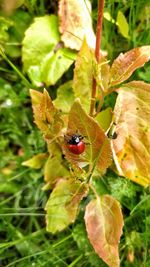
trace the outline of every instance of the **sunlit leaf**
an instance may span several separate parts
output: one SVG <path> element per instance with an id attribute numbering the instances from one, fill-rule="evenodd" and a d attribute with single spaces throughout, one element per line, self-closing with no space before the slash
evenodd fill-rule
<path id="1" fill-rule="evenodd" d="M 64 74 L 73 63 L 75 59 L 76 55 L 76 53 L 67 48 L 61 48 L 55 52 L 47 54 L 47 55 L 43 60 L 41 64 L 41 80 L 45 82 L 46 85 L 54 85 L 59 78 Z"/>
<path id="2" fill-rule="evenodd" d="M 91 92 L 92 88 L 93 72 L 93 56 L 94 58 L 93 52 L 88 46 L 86 42 L 86 40 L 84 40 L 81 48 L 76 60 L 74 72 L 73 87 L 74 92 L 75 96 L 80 98 L 82 105 L 88 112 L 90 107 Z"/>
<path id="3" fill-rule="evenodd" d="M 79 204 L 81 200 L 87 193 L 87 186 L 82 183 L 78 181 L 79 182 L 72 180 L 60 180 L 57 184 L 50 196 L 50 197 L 46 205 L 46 209 L 47 213 L 46 217 L 47 227 L 47 231 L 54 233 L 58 231 L 60 231 L 67 227 L 69 224 L 74 222 L 76 218 L 78 212 Z"/>
<path id="4" fill-rule="evenodd" d="M 92 245 L 99 257 L 103 259 L 110 267 L 120 267 L 119 260 L 118 246 L 120 238 L 122 232 L 123 222 L 123 218 L 120 206 L 118 201 L 108 195 L 104 195 L 93 200 L 87 205 L 85 214 L 85 218 L 86 228 L 88 235 L 88 237 Z"/>
<path id="5" fill-rule="evenodd" d="M 150 60 L 150 46 L 142 46 L 144 47 L 136 48 L 135 48 L 125 53 L 126 54 L 121 53 L 114 61 L 110 70 L 110 86 L 118 85 L 130 77 L 134 71 L 138 68 L 143 66 L 146 62 Z"/>
<path id="6" fill-rule="evenodd" d="M 104 12 L 103 15 L 106 20 L 111 22 L 111 23 L 115 24 L 115 21 L 112 17 L 109 12 Z"/>
<path id="7" fill-rule="evenodd" d="M 72 81 L 69 81 L 59 87 L 57 90 L 57 97 L 54 101 L 55 106 L 63 112 L 66 113 L 68 113 L 74 101 L 74 93 L 72 87 Z"/>
<path id="8" fill-rule="evenodd" d="M 23 162 L 22 165 L 25 166 L 36 169 L 40 169 L 44 164 L 48 156 L 47 153 L 40 153 L 36 155 L 35 156 L 28 160 Z"/>
<path id="9" fill-rule="evenodd" d="M 49 95 L 47 91 L 45 89 L 43 93 L 33 90 L 30 90 L 30 92 L 32 100 L 32 105 L 34 116 L 34 120 L 39 129 L 42 131 L 46 140 L 47 141 L 48 141 L 56 136 L 60 131 L 63 125 L 63 121 L 61 119 L 59 111 L 55 108 Z"/>
<path id="10" fill-rule="evenodd" d="M 117 19 L 116 24 L 118 26 L 119 30 L 122 35 L 123 36 L 128 39 L 130 38 L 129 33 L 129 25 L 126 18 L 123 13 L 119 10 L 117 15 Z"/>
<path id="11" fill-rule="evenodd" d="M 150 119 L 150 85 L 143 82 L 131 82 L 121 87 L 118 91 L 118 95 L 115 107 L 114 114 L 114 120 L 117 125 L 115 130 L 117 134 L 117 139 L 112 140 L 114 158 L 116 165 L 118 171 L 120 175 L 127 177 L 135 182 L 140 184 L 146 186 L 150 185 L 150 129 L 149 125 Z"/>
<path id="12" fill-rule="evenodd" d="M 93 118 L 86 114 L 86 113 L 83 109 L 78 99 L 74 102 L 69 115 L 68 129 L 67 132 L 69 135 L 73 134 L 78 133 L 84 137 L 84 140 L 86 144 L 86 147 L 85 152 L 79 155 L 76 155 L 69 151 L 67 142 L 65 142 L 64 148 L 64 152 L 67 159 L 69 161 L 77 166 L 81 167 L 86 165 L 89 164 L 96 166 L 100 173 L 104 173 L 108 167 L 111 163 L 111 154 L 110 141 L 106 136 L 104 132 Z"/>
<path id="13" fill-rule="evenodd" d="M 99 113 L 98 114 L 96 117 L 96 119 L 98 122 L 101 128 L 105 131 L 107 131 L 107 130 L 110 126 L 112 119 L 112 114 L 113 116 L 112 109 L 110 108 L 106 108 L 108 109 L 103 110 Z"/>
<path id="14" fill-rule="evenodd" d="M 58 13 L 60 21 L 60 26 L 59 28 L 62 35 L 61 34 L 61 39 L 64 43 L 66 47 L 73 49 L 79 50 L 83 40 L 85 36 L 87 41 L 87 42 L 90 47 L 94 48 L 95 46 L 95 36 L 92 28 L 91 9 L 91 4 L 89 0 L 82 0 L 78 1 L 70 0 L 60 0 L 59 3 L 59 11 Z"/>
<path id="15" fill-rule="evenodd" d="M 58 20 L 56 16 L 52 15 L 50 16 L 46 15 L 46 16 L 35 18 L 33 24 L 29 27 L 25 33 L 25 36 L 23 42 L 22 57 L 24 69 L 24 71 L 28 71 L 28 69 L 32 66 L 38 66 L 40 72 L 40 65 L 43 59 L 48 53 L 54 49 L 58 42 L 59 42 L 60 38 L 58 30 Z"/>

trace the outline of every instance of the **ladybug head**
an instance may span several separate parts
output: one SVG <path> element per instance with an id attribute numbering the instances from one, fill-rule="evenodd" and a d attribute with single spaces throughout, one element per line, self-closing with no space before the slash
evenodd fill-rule
<path id="1" fill-rule="evenodd" d="M 83 138 L 83 136 L 78 134 L 72 134 L 74 135 L 69 136 L 71 135 L 65 136 L 65 140 L 66 140 L 68 144 L 76 145 L 80 143 L 80 142 Z"/>

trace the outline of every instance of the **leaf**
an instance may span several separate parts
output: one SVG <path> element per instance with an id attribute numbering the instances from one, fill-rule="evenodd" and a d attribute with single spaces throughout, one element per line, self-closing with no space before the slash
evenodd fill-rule
<path id="1" fill-rule="evenodd" d="M 99 113 L 98 114 L 96 117 L 96 120 L 99 124 L 102 129 L 106 132 L 110 126 L 112 119 L 112 117 L 113 113 L 111 108 L 105 108 L 107 109 L 103 110 Z"/>
<path id="2" fill-rule="evenodd" d="M 58 42 L 59 42 L 60 38 L 58 30 L 58 20 L 56 16 L 52 15 L 50 16 L 46 15 L 46 16 L 35 18 L 33 24 L 29 27 L 25 33 L 25 36 L 23 42 L 22 54 L 22 58 L 24 70 L 26 72 L 32 66 L 38 66 L 40 72 L 40 65 L 43 59 L 48 53 L 54 49 Z"/>
<path id="3" fill-rule="evenodd" d="M 89 0 L 82 0 L 78 1 L 70 0 L 60 0 L 59 3 L 59 11 L 58 13 L 60 22 L 59 27 L 59 28 L 61 35 L 61 39 L 64 43 L 66 47 L 73 49 L 79 50 L 82 44 L 84 37 L 86 37 L 87 42 L 89 46 L 90 47 L 94 48 L 95 46 L 95 35 L 92 28 L 91 9 L 91 5 Z"/>
<path id="4" fill-rule="evenodd" d="M 50 143 L 48 147 L 50 154 L 50 155 L 46 162 L 44 169 L 44 179 L 46 183 L 48 183 L 48 188 L 50 188 L 54 186 L 57 181 L 61 178 L 66 177 L 70 175 L 69 171 L 65 165 L 65 162 L 62 156 L 62 152 L 61 149 L 57 143 L 53 142 L 54 143 Z M 47 184 L 46 186 L 47 189 Z"/>
<path id="5" fill-rule="evenodd" d="M 41 64 L 41 80 L 45 82 L 47 86 L 50 85 L 54 85 L 57 81 L 68 69 L 73 63 L 75 59 L 76 55 L 76 53 L 67 48 L 60 48 L 57 52 L 49 53 L 43 60 Z"/>
<path id="6" fill-rule="evenodd" d="M 111 267 L 119 267 L 119 259 L 118 246 L 121 234 L 122 234 L 123 218 L 120 206 L 118 201 L 108 195 L 104 195 L 93 200 L 87 205 L 85 213 L 85 220 L 86 228 L 88 235 L 88 237 L 92 245 L 99 257 Z"/>
<path id="7" fill-rule="evenodd" d="M 118 91 L 118 95 L 114 111 L 114 121 L 117 125 L 115 130 L 117 134 L 117 139 L 112 140 L 112 144 L 114 159 L 116 164 L 117 170 L 119 174 L 128 178 L 135 182 L 144 186 L 150 185 L 150 129 L 149 125 L 150 117 L 150 109 L 149 105 L 150 101 L 150 85 L 140 81 L 135 81 L 124 85 Z"/>
<path id="8" fill-rule="evenodd" d="M 32 105 L 34 116 L 34 120 L 39 129 L 42 131 L 47 142 L 49 142 L 52 138 L 56 137 L 56 134 L 60 134 L 59 133 L 63 126 L 63 122 L 61 119 L 59 111 L 55 108 L 53 104 L 51 99 L 46 90 L 42 93 L 39 92 L 31 89 L 30 92 L 32 100 Z"/>
<path id="9" fill-rule="evenodd" d="M 83 197 L 87 195 L 87 190 L 88 190 L 86 185 L 78 181 L 66 180 L 60 180 L 57 184 L 52 193 L 46 205 L 46 209 L 47 213 L 46 217 L 47 227 L 47 231 L 54 233 L 58 231 L 60 231 L 67 227 L 69 224 L 74 222 L 76 218 L 78 211 L 79 204 Z"/>
<path id="10" fill-rule="evenodd" d="M 34 156 L 30 159 L 21 163 L 23 164 L 21 165 L 36 169 L 40 169 L 44 164 L 48 156 L 47 153 L 40 153 Z"/>
<path id="11" fill-rule="evenodd" d="M 119 30 L 122 35 L 123 36 L 128 39 L 130 39 L 129 32 L 129 26 L 127 21 L 126 18 L 123 13 L 119 10 L 117 15 L 117 19 L 116 24 L 118 26 Z"/>
<path id="12" fill-rule="evenodd" d="M 64 148 L 64 153 L 68 161 L 75 165 L 79 167 L 82 167 L 88 164 L 91 164 L 92 166 L 96 166 L 100 173 L 104 173 L 108 167 L 111 163 L 111 155 L 110 140 L 106 137 L 104 132 L 99 126 L 97 122 L 84 111 L 78 99 L 74 102 L 69 115 L 69 118 L 67 134 L 71 135 L 77 133 L 81 134 L 84 138 L 85 143 L 87 143 L 86 146 L 85 152 L 79 155 L 76 155 L 70 152 L 68 148 L 68 145 L 65 141 Z"/>
<path id="13" fill-rule="evenodd" d="M 75 96 L 80 98 L 82 105 L 85 109 L 85 110 L 89 111 L 90 107 L 91 92 L 92 88 L 93 72 L 93 60 L 94 56 L 93 52 L 88 46 L 85 39 L 84 40 L 82 46 L 79 53 L 78 54 L 75 64 L 74 75 L 73 84 L 73 88 Z"/>
<path id="14" fill-rule="evenodd" d="M 24 67 L 24 71 L 28 73 L 29 76 L 33 83 L 37 85 L 44 82 L 47 86 L 54 85 L 57 81 L 71 65 L 75 61 L 76 53 L 67 48 L 63 48 L 63 44 L 60 41 L 60 35 L 58 31 L 58 19 L 55 15 L 47 16 L 36 18 L 34 22 L 28 29 L 25 34 L 25 37 L 23 41 L 22 58 Z"/>
<path id="15" fill-rule="evenodd" d="M 143 66 L 146 62 L 150 60 L 150 46 L 143 46 L 139 48 L 135 48 L 125 53 L 126 54 L 121 53 L 114 61 L 111 67 L 110 72 L 110 87 L 116 85 L 117 85 L 128 79 L 136 69 Z"/>
<path id="16" fill-rule="evenodd" d="M 103 15 L 106 20 L 111 22 L 111 23 L 115 24 L 115 21 L 112 17 L 109 12 L 104 12 Z"/>
<path id="17" fill-rule="evenodd" d="M 68 113 L 74 101 L 74 93 L 72 87 L 72 81 L 69 81 L 59 87 L 57 90 L 57 97 L 54 101 L 54 105 L 64 113 Z"/>

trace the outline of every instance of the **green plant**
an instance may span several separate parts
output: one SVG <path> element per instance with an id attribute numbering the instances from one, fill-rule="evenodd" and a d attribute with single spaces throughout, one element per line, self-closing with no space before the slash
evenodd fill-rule
<path id="1" fill-rule="evenodd" d="M 112 166 L 120 175 L 130 179 L 144 186 L 148 186 L 150 182 L 149 167 L 146 162 L 149 161 L 149 155 L 147 149 L 149 142 L 149 130 L 148 126 L 149 116 L 149 110 L 148 106 L 149 100 L 150 85 L 140 81 L 133 81 L 125 84 L 121 84 L 126 81 L 136 69 L 140 67 L 150 59 L 150 46 L 144 46 L 119 55 L 110 66 L 105 57 L 100 52 L 103 7 L 104 2 L 99 0 L 99 8 L 96 41 L 95 56 L 93 49 L 88 46 L 86 40 L 84 40 L 75 64 L 73 84 L 68 83 L 58 89 L 58 98 L 53 102 L 45 89 L 43 93 L 31 90 L 32 104 L 35 122 L 43 134 L 48 146 L 49 156 L 44 168 L 44 175 L 46 183 L 43 189 L 51 189 L 50 197 L 46 205 L 47 230 L 53 233 L 62 230 L 75 221 L 81 200 L 89 195 L 92 199 L 88 204 L 85 211 L 85 221 L 89 239 L 96 252 L 110 266 L 115 267 L 120 265 L 119 260 L 118 245 L 123 225 L 123 219 L 121 209 L 118 201 L 110 195 L 102 193 L 100 196 L 95 186 L 95 182 L 104 176 L 108 167 L 112 165 L 112 153 L 116 167 Z M 114 110 L 108 109 L 101 111 L 105 97 L 113 92 L 117 92 L 118 94 Z M 41 159 L 47 157 L 47 154 L 40 154 L 22 164 L 40 169 L 42 163 Z M 41 59 L 41 54 L 39 59 L 35 58 L 29 62 L 30 66 L 26 65 L 27 52 L 30 46 L 27 36 L 24 42 L 24 47 L 28 44 L 27 51 L 23 47 L 24 63 L 28 70 L 36 59 L 35 65 L 38 65 Z M 70 138 L 78 138 L 79 136 L 85 144 L 85 149 L 75 152 L 71 149 L 70 144 L 76 146 L 81 143 L 80 139 L 76 143 Z M 47 85 L 55 83 L 57 81 L 52 82 L 43 76 L 42 66 L 39 67 L 38 74 Z M 63 32 L 63 41 L 68 39 Z M 61 9 L 63 5 L 63 0 L 60 6 L 60 13 L 62 17 Z M 49 69 L 50 63 L 46 63 Z M 51 77 L 47 73 L 45 77 Z M 67 107 L 63 104 L 67 101 Z"/>

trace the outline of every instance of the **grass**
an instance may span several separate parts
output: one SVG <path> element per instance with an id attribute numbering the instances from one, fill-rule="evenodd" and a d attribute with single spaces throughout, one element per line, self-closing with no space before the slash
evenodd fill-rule
<path id="1" fill-rule="evenodd" d="M 14 58 L 9 54 L 10 63 L 5 57 L 1 57 L 0 80 L 0 130 L 1 134 L 0 139 L 0 235 L 0 267 L 25 267 L 30 266 L 43 267 L 61 267 L 65 266 L 88 267 L 107 266 L 96 256 L 87 239 L 83 222 L 83 213 L 85 202 L 81 202 L 81 211 L 76 222 L 64 231 L 55 235 L 47 233 L 45 229 L 45 214 L 44 207 L 48 197 L 48 193 L 42 192 L 43 183 L 43 170 L 38 171 L 26 168 L 21 165 L 23 161 L 38 153 L 46 151 L 46 147 L 40 132 L 33 123 L 31 104 L 28 85 L 24 76 L 23 81 L 21 75 L 12 66 L 16 66 L 18 70 L 21 70 L 20 56 Z M 101 193 L 102 187 L 105 192 L 109 192 L 120 201 L 122 206 L 125 217 L 125 222 L 124 233 L 122 237 L 120 245 L 121 263 L 121 267 L 150 267 L 150 261 L 149 251 L 150 247 L 150 201 L 149 188 L 145 189 L 123 178 L 117 176 L 110 170 L 101 182 L 101 186 L 97 183 L 97 189 Z M 112 59 L 122 51 L 126 51 L 136 46 L 146 45 L 150 43 L 150 13 L 144 13 L 150 8 L 149 1 L 131 0 L 133 1 L 114 1 L 106 0 L 105 9 L 115 18 L 119 9 L 126 15 L 129 25 L 131 39 L 127 40 L 118 33 L 118 29 L 108 21 L 104 20 L 103 47 Z M 31 18 L 38 15 L 42 15 L 49 12 L 55 12 L 57 4 L 47 1 L 40 1 L 40 5 L 35 1 L 29 0 L 25 10 L 29 13 Z M 139 79 L 141 78 L 148 82 L 150 81 L 148 72 L 149 68 L 149 63 L 144 68 L 136 72 L 135 78 Z M 97 11 L 97 1 L 92 1 L 93 9 L 93 22 L 96 23 Z M 107 99 L 105 105 L 113 103 L 113 99 Z M 20 6 L 20 10 L 24 9 Z"/>

